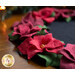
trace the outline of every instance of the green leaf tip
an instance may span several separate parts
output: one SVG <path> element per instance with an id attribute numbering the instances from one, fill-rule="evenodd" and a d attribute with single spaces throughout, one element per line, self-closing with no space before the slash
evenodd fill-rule
<path id="1" fill-rule="evenodd" d="M 66 18 L 66 22 L 70 22 L 72 18 L 71 17 L 67 17 L 69 18 Z"/>

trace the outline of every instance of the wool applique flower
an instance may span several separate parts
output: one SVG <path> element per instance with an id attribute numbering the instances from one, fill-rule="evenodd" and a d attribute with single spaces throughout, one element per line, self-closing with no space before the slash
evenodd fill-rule
<path id="1" fill-rule="evenodd" d="M 67 44 L 67 46 L 62 50 L 58 52 L 63 55 L 60 62 L 60 68 L 65 69 L 75 69 L 75 44 Z"/>
<path id="2" fill-rule="evenodd" d="M 40 26 L 38 25 L 43 26 L 44 26 L 44 23 L 42 19 L 38 17 L 33 18 L 35 17 L 33 17 L 31 12 L 30 12 L 26 15 L 27 16 L 23 18 L 21 22 L 18 22 L 18 21 L 13 24 L 13 30 L 12 34 L 13 35 L 9 34 L 9 37 L 13 37 L 13 39 L 11 40 L 13 40 L 15 35 L 20 35 L 20 38 L 25 37 L 30 37 L 34 35 L 43 28 L 38 27 Z M 48 33 L 46 30 L 44 31 L 47 33 Z"/>
<path id="3" fill-rule="evenodd" d="M 55 16 L 56 19 L 60 18 L 58 17 L 61 16 L 66 19 L 67 23 L 68 22 L 72 19 L 70 18 L 75 16 L 75 10 L 65 9 L 58 9 L 54 8 Z"/>
<path id="4" fill-rule="evenodd" d="M 32 16 L 32 12 L 29 12 L 26 16 L 22 18 L 21 22 L 18 21 L 13 24 L 12 28 L 15 28 L 13 27 L 17 26 L 21 24 L 25 24 L 24 25 L 28 23 L 30 23 L 28 24 L 32 27 L 31 28 L 34 26 L 38 25 L 42 25 L 43 27 L 44 23 L 43 20 L 39 17 L 34 17 Z"/>
<path id="5" fill-rule="evenodd" d="M 9 40 L 12 41 L 20 40 L 18 41 L 22 40 L 21 41 L 29 37 L 33 37 L 35 35 L 44 35 L 48 33 L 49 32 L 45 29 L 48 29 L 48 27 L 44 25 L 45 26 L 39 25 L 38 25 L 31 27 L 30 25 L 32 24 L 28 24 L 28 23 L 24 25 L 22 24 L 18 25 L 14 27 L 12 32 L 7 36 L 9 36 Z"/>
<path id="6" fill-rule="evenodd" d="M 38 53 L 41 53 L 45 51 L 49 52 L 56 53 L 63 48 L 65 44 L 61 42 L 61 41 L 54 38 L 53 39 L 51 32 L 50 34 L 42 35 L 37 35 L 32 38 L 30 38 L 32 37 L 28 38 L 21 43 L 18 47 L 19 51 L 23 54 L 25 54 L 29 57 L 27 58 L 30 59 L 35 55 Z"/>
<path id="7" fill-rule="evenodd" d="M 51 16 L 53 12 L 54 14 L 54 10 L 55 9 L 51 8 L 46 7 L 46 8 L 41 9 L 38 11 L 33 11 L 33 16 L 38 17 L 39 17 L 48 23 L 50 23 L 54 21 L 55 20 L 54 15 L 52 18 Z"/>
<path id="8" fill-rule="evenodd" d="M 38 25 L 42 25 L 43 27 L 44 23 L 43 20 L 39 17 L 33 17 L 32 12 L 30 12 L 26 15 L 27 16 L 22 19 L 22 23 L 28 23 L 26 22 L 31 23 L 32 23 L 33 26 Z"/>
<path id="9" fill-rule="evenodd" d="M 40 28 L 37 26 L 36 26 L 32 28 L 31 28 L 29 24 L 27 24 L 23 25 L 21 24 L 16 27 L 14 27 L 14 33 L 13 31 L 12 36 L 18 35 L 22 36 L 19 38 L 25 37 L 29 37 L 37 33 L 37 31 L 40 31 L 42 29 Z"/>

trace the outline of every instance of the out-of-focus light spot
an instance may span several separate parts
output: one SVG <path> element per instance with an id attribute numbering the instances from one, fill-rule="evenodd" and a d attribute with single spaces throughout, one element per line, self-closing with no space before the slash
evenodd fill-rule
<path id="1" fill-rule="evenodd" d="M 5 10 L 7 8 L 4 6 L 0 6 L 0 10 Z"/>

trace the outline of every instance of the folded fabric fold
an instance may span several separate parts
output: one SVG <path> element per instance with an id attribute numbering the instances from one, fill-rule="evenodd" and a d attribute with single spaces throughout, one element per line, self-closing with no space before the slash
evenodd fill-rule
<path id="1" fill-rule="evenodd" d="M 58 9 L 54 8 L 55 16 L 56 20 L 57 18 L 58 20 L 59 16 L 63 16 L 61 17 L 66 19 L 66 23 L 67 22 L 71 21 L 71 18 L 75 16 L 75 10 L 67 9 Z"/>
<path id="2" fill-rule="evenodd" d="M 15 29 L 8 35 L 9 37 L 10 42 L 11 41 L 15 41 L 19 39 L 20 40 L 24 40 L 29 37 L 31 37 L 35 35 L 43 35 L 48 34 L 48 31 L 46 29 L 48 28 L 44 25 L 45 26 L 37 25 L 31 29 L 27 26 L 20 25 L 13 28 Z"/>
<path id="3" fill-rule="evenodd" d="M 37 53 L 38 57 L 42 58 L 41 59 L 41 63 L 43 59 L 44 61 L 45 59 L 45 64 L 43 65 L 47 66 L 51 66 L 58 67 L 60 66 L 60 60 L 62 56 L 63 55 L 58 54 L 45 52 L 46 53 L 38 54 Z"/>
<path id="4" fill-rule="evenodd" d="M 67 69 L 75 69 L 75 44 L 67 44 L 67 46 L 62 50 L 58 52 L 63 55 L 60 62 L 60 68 Z"/>

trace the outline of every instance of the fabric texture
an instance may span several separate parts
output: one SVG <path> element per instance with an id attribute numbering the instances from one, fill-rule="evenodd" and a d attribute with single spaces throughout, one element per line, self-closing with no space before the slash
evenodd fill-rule
<path id="1" fill-rule="evenodd" d="M 25 37 L 30 37 L 34 35 L 39 31 L 41 30 L 41 28 L 37 26 L 39 25 L 44 26 L 44 23 L 42 19 L 38 17 L 33 18 L 35 17 L 33 17 L 31 12 L 29 12 L 22 20 L 21 22 L 15 22 L 13 25 L 13 29 L 14 33 L 13 31 L 12 36 L 19 35 L 20 35 L 20 38 L 24 37 L 27 38 Z"/>
<path id="2" fill-rule="evenodd" d="M 43 65 L 47 66 L 51 66 L 58 67 L 60 66 L 60 60 L 62 56 L 62 55 L 54 53 L 44 52 L 45 53 L 37 54 L 37 55 L 39 58 L 39 60 L 40 58 L 42 63 L 42 60 L 45 60 L 45 64 Z M 38 62 L 39 62 L 39 61 L 38 60 Z M 43 61 L 43 63 L 44 63 L 44 62 Z"/>
<path id="3" fill-rule="evenodd" d="M 21 54 L 26 55 L 27 55 L 28 59 L 32 59 L 36 56 L 37 56 L 42 60 L 40 61 L 44 60 L 46 66 L 59 66 L 60 64 L 60 68 L 65 69 L 75 69 L 75 22 L 70 20 L 74 18 L 75 18 L 75 10 L 63 9 L 58 9 L 46 7 L 47 8 L 40 9 L 39 11 L 35 11 L 27 13 L 25 17 L 24 16 L 20 22 L 18 22 L 18 21 L 14 23 L 12 27 L 13 29 L 13 31 L 8 35 L 11 42 L 12 41 L 16 41 L 14 42 L 18 41 L 18 48 Z M 67 21 L 65 22 L 61 21 L 60 20 L 64 18 Z M 46 25 L 45 27 L 44 23 L 49 23 L 47 28 L 47 26 Z M 48 32 L 47 30 L 49 26 L 49 28 L 50 28 L 52 29 Z M 59 20 L 59 21 L 55 21 L 56 19 L 60 19 Z M 64 47 L 66 42 L 66 45 L 67 43 L 66 47 Z M 53 24 L 49 25 L 51 23 Z M 70 23 L 65 23 L 68 22 Z M 68 44 L 71 43 L 73 44 Z M 52 35 L 53 33 L 53 37 Z M 72 22 L 69 22 L 70 21 Z M 65 42 L 62 42 L 63 41 Z"/>
<path id="4" fill-rule="evenodd" d="M 27 54 L 28 55 L 28 59 L 30 59 L 35 55 L 38 53 L 41 53 L 45 51 L 54 53 L 58 53 L 59 50 L 63 49 L 63 48 L 65 44 L 61 42 L 61 41 L 54 38 L 53 39 L 51 32 L 50 34 L 42 35 L 37 35 L 32 38 L 28 38 L 21 43 L 18 47 L 18 48 L 20 51 L 21 52 L 23 53 L 21 54 Z"/>
<path id="5" fill-rule="evenodd" d="M 64 18 L 74 17 L 75 15 L 75 10 L 67 9 L 58 9 L 54 8 L 54 11 L 56 15 L 55 16 L 56 19 L 60 17 L 58 16 L 62 16 Z"/>
<path id="6" fill-rule="evenodd" d="M 63 55 L 60 62 L 60 68 L 69 69 L 75 69 L 75 44 L 67 44 L 67 46 L 62 50 L 58 52 Z"/>
<path id="7" fill-rule="evenodd" d="M 54 10 L 55 9 L 51 8 L 46 7 L 46 8 L 41 9 L 38 11 L 33 11 L 33 16 L 38 17 L 39 17 L 48 23 L 50 23 L 54 21 L 55 19 L 56 18 L 52 17 L 51 16 L 54 11 Z"/>
<path id="8" fill-rule="evenodd" d="M 15 26 L 21 25 L 19 24 L 23 25 L 28 24 L 30 28 L 31 28 L 36 25 L 42 25 L 43 27 L 44 23 L 42 19 L 38 17 L 34 17 L 32 16 L 32 12 L 28 12 L 30 13 L 27 13 L 25 17 L 24 16 L 20 22 L 18 21 L 15 22 L 12 26 L 13 29 Z"/>
<path id="9" fill-rule="evenodd" d="M 49 29 L 50 28 L 52 29 L 48 32 L 52 33 L 55 38 L 65 42 L 66 45 L 68 43 L 75 44 L 75 21 L 72 20 L 71 22 L 67 23 L 63 21 L 56 21 L 51 24 L 48 25 Z"/>

